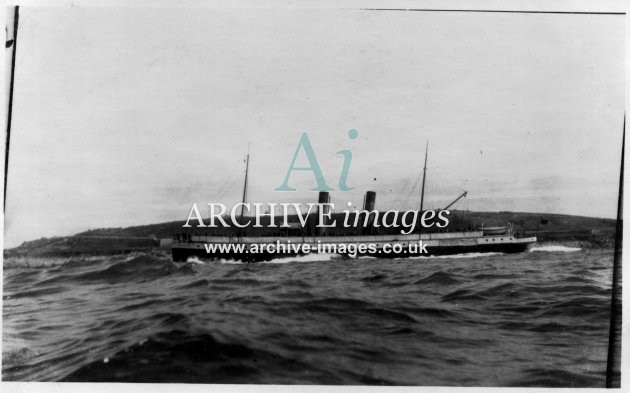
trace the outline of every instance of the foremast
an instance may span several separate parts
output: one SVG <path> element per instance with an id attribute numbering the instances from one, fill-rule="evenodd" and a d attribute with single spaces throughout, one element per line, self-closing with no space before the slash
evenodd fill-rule
<path id="1" fill-rule="evenodd" d="M 239 222 L 242 226 L 244 214 L 245 208 L 245 204 L 247 199 L 248 179 L 248 173 L 250 153 L 249 152 L 250 149 L 248 144 L 248 152 L 246 158 L 246 163 L 244 183 L 242 197 L 241 211 L 240 214 Z M 242 235 L 242 228 L 239 228 L 238 237 L 240 238 Z"/>

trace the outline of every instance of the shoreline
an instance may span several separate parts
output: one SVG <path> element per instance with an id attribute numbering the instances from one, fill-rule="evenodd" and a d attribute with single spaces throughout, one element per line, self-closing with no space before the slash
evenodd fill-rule
<path id="1" fill-rule="evenodd" d="M 45 238 L 24 242 L 20 246 L 3 250 L 4 258 L 17 257 L 60 257 L 110 255 L 121 255 L 137 252 L 156 254 L 170 254 L 170 245 L 174 236 L 180 234 L 215 236 L 236 236 L 230 228 L 182 228 L 183 222 L 167 222 L 149 225 L 120 228 L 101 228 L 79 233 L 72 236 Z M 509 212 L 475 212 L 453 211 L 451 232 L 459 229 L 498 226 L 503 226 L 511 223 L 516 230 L 527 236 L 536 236 L 538 240 L 537 245 L 557 245 L 587 249 L 613 248 L 617 220 L 588 217 L 553 214 Z M 338 228 L 330 228 L 329 235 L 349 235 L 373 234 L 374 228 L 353 228 L 341 234 Z M 249 228 L 246 233 L 251 236 L 262 236 L 277 235 L 272 228 Z M 309 228 L 301 228 L 302 233 L 296 236 L 309 236 Z M 293 234 L 286 233 L 280 236 L 292 236 Z M 380 235 L 388 234 L 382 229 Z"/>

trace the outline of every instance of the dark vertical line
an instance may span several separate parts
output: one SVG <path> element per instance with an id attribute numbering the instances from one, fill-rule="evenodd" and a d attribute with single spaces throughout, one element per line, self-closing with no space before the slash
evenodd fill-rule
<path id="1" fill-rule="evenodd" d="M 421 191 L 420 212 L 421 215 L 423 211 L 424 198 L 425 188 L 425 186 L 426 170 L 428 153 L 428 142 L 427 140 L 425 151 L 425 159 L 423 171 L 422 189 Z"/>
<path id="2" fill-rule="evenodd" d="M 15 6 L 13 37 L 13 52 L 11 68 L 11 73 L 7 119 L 6 140 L 5 148 L 4 187 L 3 212 L 7 211 L 6 210 L 7 188 L 8 178 L 9 153 L 10 147 L 10 140 L 12 117 L 13 94 L 14 88 L 14 83 L 15 65 L 17 53 L 17 36 L 18 30 L 19 6 Z"/>
<path id="3" fill-rule="evenodd" d="M 239 222 L 241 226 L 243 222 L 243 221 L 245 205 L 247 197 L 248 179 L 248 174 L 249 160 L 250 156 L 249 152 L 250 148 L 248 143 L 248 151 L 246 159 L 246 167 L 244 183 L 242 199 L 243 206 L 242 204 L 241 208 L 241 212 Z M 238 233 L 238 237 L 240 238 L 242 233 L 243 233 L 243 228 L 239 227 Z"/>
<path id="4" fill-rule="evenodd" d="M 624 172 L 625 138 L 625 126 L 626 120 L 624 115 L 620 178 L 619 183 L 618 206 L 616 225 L 615 246 L 614 253 L 612 279 L 610 317 L 609 336 L 607 362 L 606 377 L 606 388 L 616 388 L 620 387 L 620 380 L 616 377 L 620 370 L 619 355 L 618 353 L 621 330 L 621 308 L 619 303 L 622 295 L 620 281 L 622 272 L 620 267 L 622 254 L 623 224 L 623 194 Z"/>

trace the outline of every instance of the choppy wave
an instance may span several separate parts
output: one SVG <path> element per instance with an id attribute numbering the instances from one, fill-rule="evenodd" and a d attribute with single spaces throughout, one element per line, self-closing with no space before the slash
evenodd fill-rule
<path id="1" fill-rule="evenodd" d="M 205 261 L 200 259 L 196 256 L 189 256 L 186 261 L 187 263 L 204 264 L 207 262 Z"/>
<path id="2" fill-rule="evenodd" d="M 257 264 L 282 264 L 298 262 L 322 262 L 329 261 L 333 259 L 338 259 L 343 258 L 337 254 L 321 253 L 310 253 L 310 254 L 294 256 L 279 256 L 268 261 L 262 261 Z M 219 259 L 218 261 L 223 264 L 229 264 L 238 265 L 249 264 L 249 263 L 240 261 L 223 259 Z"/>
<path id="3" fill-rule="evenodd" d="M 581 251 L 581 248 L 575 247 L 570 247 L 558 245 L 547 245 L 545 246 L 537 246 L 531 247 L 529 251 L 532 252 L 574 252 Z"/>
<path id="4" fill-rule="evenodd" d="M 8 260 L 4 272 L 2 379 L 10 381 L 79 381 L 301 384 L 333 384 L 590 387 L 603 386 L 607 346 L 612 252 L 608 250 L 585 250 L 579 254 L 554 245 L 534 253 L 506 254 L 489 253 L 415 259 L 342 258 L 319 254 L 277 259 L 266 263 L 248 264 L 191 260 L 183 265 L 162 257 L 140 254 L 123 257 L 74 258 L 59 260 Z"/>
<path id="5" fill-rule="evenodd" d="M 503 254 L 499 252 L 472 252 L 470 253 L 465 253 L 449 255 L 442 255 L 416 256 L 405 258 L 406 259 L 465 259 L 470 258 L 489 257 Z"/>
<path id="6" fill-rule="evenodd" d="M 281 264 L 293 262 L 323 262 L 341 258 L 338 254 L 320 253 L 309 253 L 309 254 L 287 257 L 283 257 L 275 258 L 269 261 L 265 261 L 260 263 L 279 263 Z"/>
<path id="7" fill-rule="evenodd" d="M 90 257 L 61 257 L 55 258 L 33 257 L 17 257 L 5 258 L 3 266 L 5 268 L 46 268 L 59 267 L 65 265 L 71 265 L 75 264 L 83 265 L 102 261 L 105 257 L 97 256 L 92 256 Z"/>

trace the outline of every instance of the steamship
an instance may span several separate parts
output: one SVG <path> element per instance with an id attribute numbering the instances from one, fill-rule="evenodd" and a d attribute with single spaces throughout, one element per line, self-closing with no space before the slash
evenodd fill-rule
<path id="1" fill-rule="evenodd" d="M 174 261 L 186 261 L 191 257 L 208 260 L 233 260 L 247 262 L 256 262 L 316 253 L 331 249 L 320 245 L 334 245 L 333 249 L 343 257 L 368 256 L 382 258 L 397 258 L 495 252 L 506 253 L 514 253 L 526 251 L 529 246 L 537 241 L 536 237 L 518 236 L 511 224 L 504 227 L 491 227 L 455 232 L 435 232 L 380 235 L 375 232 L 373 225 L 361 228 L 358 235 L 340 235 L 326 232 L 327 228 L 303 228 L 283 236 L 249 236 L 240 232 L 230 236 L 215 236 L 188 234 L 176 235 L 172 244 L 172 257 Z M 375 210 L 376 192 L 368 191 L 365 196 L 363 210 L 369 212 Z M 423 172 L 420 208 L 419 213 L 423 212 L 428 146 L 427 146 Z M 327 209 L 327 205 L 321 205 L 330 202 L 329 192 L 320 192 L 318 200 L 319 208 Z M 246 159 L 245 178 L 243 192 L 243 204 L 246 200 L 249 159 L 249 153 Z M 442 210 L 446 210 L 468 194 L 464 192 Z M 268 251 L 268 245 L 273 245 L 272 252 Z M 242 222 L 244 208 L 240 217 Z M 422 253 L 418 251 L 423 244 Z"/>

